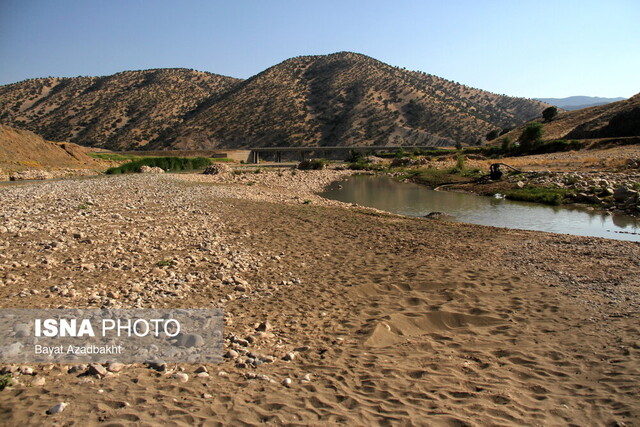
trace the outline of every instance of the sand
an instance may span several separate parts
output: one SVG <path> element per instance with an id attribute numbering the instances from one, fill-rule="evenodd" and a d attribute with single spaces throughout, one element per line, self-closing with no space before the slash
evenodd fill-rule
<path id="1" fill-rule="evenodd" d="M 6 425 L 354 425 L 637 425 L 640 414 L 640 296 L 640 246 L 636 243 L 503 229 L 389 215 L 362 208 L 321 202 L 309 193 L 318 185 L 304 182 L 310 174 L 297 174 L 294 179 L 304 184 L 281 187 L 256 175 L 254 185 L 202 181 L 202 176 L 107 177 L 94 180 L 55 182 L 33 191 L 34 185 L 0 189 L 0 224 L 19 229 L 21 223 L 41 221 L 43 228 L 0 232 L 5 257 L 0 257 L 0 300 L 3 307 L 88 305 L 97 280 L 104 280 L 124 295 L 129 279 L 156 272 L 152 260 L 172 255 L 181 262 L 174 269 L 175 273 L 203 273 L 180 296 L 143 300 L 147 305 L 186 307 L 223 306 L 227 314 L 225 332 L 240 337 L 253 337 L 249 351 L 273 356 L 276 360 L 253 368 L 237 367 L 237 360 L 206 366 L 210 377 L 195 377 L 196 365 L 169 366 L 188 374 L 186 383 L 136 364 L 104 378 L 66 373 L 68 366 L 33 366 L 36 376 L 14 374 L 19 384 L 0 392 L 0 422 Z M 50 269 L 28 268 L 43 256 L 94 263 L 108 255 L 109 223 L 122 229 L 122 251 L 141 230 L 149 251 L 140 254 L 131 271 L 75 271 L 61 263 Z M 205 277 L 218 266 L 187 260 L 201 241 L 215 242 L 214 258 L 222 245 L 243 262 L 226 267 L 225 274 L 239 274 L 251 285 L 236 293 Z M 68 239 L 50 256 L 30 244 L 57 233 L 57 221 L 83 229 L 94 244 L 82 246 Z M 75 299 L 45 290 L 72 280 L 78 293 Z M 73 212 L 89 193 L 96 200 L 88 217 Z M 46 415 L 45 411 L 61 402 L 69 403 L 62 413 Z M 268 319 L 272 329 L 267 333 L 256 333 L 256 325 Z M 136 298 L 133 291 L 116 301 L 124 307 Z M 24 287 L 41 290 L 38 294 L 18 295 Z M 34 210 L 21 213 L 20 207 L 30 199 Z M 176 246 L 161 247 L 173 238 Z M 30 385 L 42 377 L 45 385 Z M 293 352 L 293 361 L 281 360 Z M 228 348 L 243 348 L 228 341 Z"/>

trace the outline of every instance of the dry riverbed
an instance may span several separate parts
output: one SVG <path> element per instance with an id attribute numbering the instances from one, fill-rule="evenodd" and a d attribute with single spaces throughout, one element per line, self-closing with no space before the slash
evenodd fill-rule
<path id="1" fill-rule="evenodd" d="M 5 365 L 15 384 L 0 392 L 0 423 L 7 425 L 200 425 L 281 424 L 546 425 L 633 425 L 640 417 L 640 327 L 640 245 L 635 243 L 494 228 L 395 216 L 319 198 L 313 194 L 350 171 L 295 172 L 264 171 L 260 173 L 219 176 L 187 175 L 137 175 L 61 181 L 0 188 L 0 295 L 3 307 L 222 307 L 225 311 L 225 361 L 218 365 L 179 364 L 152 369 L 146 366 Z"/>

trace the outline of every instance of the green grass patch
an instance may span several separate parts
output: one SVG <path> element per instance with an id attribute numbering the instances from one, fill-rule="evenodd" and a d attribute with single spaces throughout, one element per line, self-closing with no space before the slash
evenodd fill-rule
<path id="1" fill-rule="evenodd" d="M 560 205 L 564 203 L 569 195 L 574 193 L 572 190 L 553 187 L 532 187 L 528 188 L 516 189 L 505 192 L 505 198 L 511 200 L 533 202 L 551 205 Z"/>
<path id="2" fill-rule="evenodd" d="M 171 172 L 192 170 L 203 169 L 212 164 L 211 159 L 203 157 L 190 158 L 182 157 L 148 157 L 126 163 L 120 166 L 109 168 L 106 172 L 106 174 L 112 174 L 135 173 L 140 172 L 141 166 L 159 167 L 167 172 Z"/>
<path id="3" fill-rule="evenodd" d="M 13 382 L 11 374 L 0 375 L 0 391 L 4 390 L 7 387 L 12 386 Z"/>

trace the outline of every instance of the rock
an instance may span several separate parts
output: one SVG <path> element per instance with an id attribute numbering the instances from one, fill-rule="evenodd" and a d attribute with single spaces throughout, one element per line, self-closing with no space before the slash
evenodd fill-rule
<path id="1" fill-rule="evenodd" d="M 95 375 L 102 376 L 102 377 L 106 376 L 108 372 L 106 368 L 99 364 L 90 364 L 88 368 L 86 374 L 89 375 Z"/>
<path id="2" fill-rule="evenodd" d="M 310 382 L 311 380 L 311 374 L 307 373 L 300 379 L 300 382 Z"/>
<path id="3" fill-rule="evenodd" d="M 293 382 L 291 378 L 286 378 L 282 380 L 282 385 L 286 387 L 290 387 L 291 386 Z"/>
<path id="4" fill-rule="evenodd" d="M 182 372 L 177 372 L 172 375 L 171 378 L 178 380 L 180 382 L 184 383 L 188 382 L 189 378 L 189 377 L 186 373 Z"/>
<path id="5" fill-rule="evenodd" d="M 68 403 L 64 402 L 62 402 L 54 406 L 46 411 L 46 414 L 49 415 L 60 413 L 68 406 Z"/>
<path id="6" fill-rule="evenodd" d="M 107 370 L 110 372 L 116 373 L 121 371 L 125 366 L 123 363 L 116 362 L 112 362 L 107 365 Z"/>
<path id="7" fill-rule="evenodd" d="M 207 393 L 203 393 L 202 396 L 202 398 L 206 399 L 210 399 L 214 397 L 211 394 Z"/>
<path id="8" fill-rule="evenodd" d="M 229 349 L 223 356 L 225 358 L 232 359 L 236 359 L 238 356 L 239 358 L 239 353 L 234 350 Z"/>
<path id="9" fill-rule="evenodd" d="M 519 188 L 523 188 L 525 187 L 525 183 L 522 181 L 518 181 L 516 184 L 517 187 Z"/>
<path id="10" fill-rule="evenodd" d="M 293 361 L 296 357 L 296 353 L 292 352 L 288 352 L 283 358 L 284 361 Z"/>
<path id="11" fill-rule="evenodd" d="M 87 369 L 87 365 L 75 365 L 71 367 L 70 367 L 67 372 L 68 374 L 72 374 L 78 372 L 83 371 Z"/>
<path id="12" fill-rule="evenodd" d="M 23 375 L 34 375 L 34 371 L 33 368 L 26 366 L 19 368 L 19 372 Z"/>
<path id="13" fill-rule="evenodd" d="M 208 369 L 204 366 L 200 366 L 193 372 L 197 374 L 200 373 L 208 373 Z"/>
<path id="14" fill-rule="evenodd" d="M 149 368 L 153 369 L 159 372 L 165 372 L 167 368 L 167 363 L 160 359 L 155 359 L 157 360 L 153 360 L 146 362 Z"/>
<path id="15" fill-rule="evenodd" d="M 30 332 L 30 328 L 28 324 L 24 323 L 18 323 L 14 325 L 13 330 L 16 338 L 21 338 L 29 336 Z"/>
<path id="16" fill-rule="evenodd" d="M 165 173 L 165 172 L 162 168 L 158 167 L 152 167 L 144 165 L 140 167 L 140 173 L 148 174 L 152 174 Z"/>
<path id="17" fill-rule="evenodd" d="M 34 386 L 43 386 L 46 382 L 46 381 L 45 377 L 39 376 L 32 381 L 31 385 Z"/>
<path id="18" fill-rule="evenodd" d="M 265 332 L 270 331 L 272 328 L 272 326 L 269 321 L 265 321 L 265 322 L 260 323 L 256 329 L 256 331 Z"/>
<path id="19" fill-rule="evenodd" d="M 447 215 L 446 214 L 442 212 L 434 211 L 424 216 L 424 218 L 433 219 L 440 219 Z"/>
<path id="20" fill-rule="evenodd" d="M 190 348 L 193 347 L 199 347 L 204 345 L 204 340 L 202 336 L 198 334 L 180 334 L 177 338 L 175 343 L 177 346 Z"/>
<path id="21" fill-rule="evenodd" d="M 622 186 L 615 189 L 613 196 L 615 201 L 619 203 L 626 203 L 629 199 L 633 200 L 638 198 L 638 191 L 632 190 L 625 186 Z"/>
<path id="22" fill-rule="evenodd" d="M 220 163 L 216 163 L 209 166 L 204 170 L 203 174 L 208 175 L 223 175 L 228 173 L 231 172 L 231 168 L 225 164 Z"/>
<path id="23" fill-rule="evenodd" d="M 211 376 L 206 372 L 201 372 L 194 375 L 198 378 L 208 378 Z"/>

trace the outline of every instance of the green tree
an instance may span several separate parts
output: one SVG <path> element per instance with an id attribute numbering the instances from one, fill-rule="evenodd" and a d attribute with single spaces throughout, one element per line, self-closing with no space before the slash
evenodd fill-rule
<path id="1" fill-rule="evenodd" d="M 510 151 L 511 149 L 511 144 L 512 142 L 510 137 L 503 137 L 501 141 L 501 148 L 504 153 L 506 153 Z"/>
<path id="2" fill-rule="evenodd" d="M 543 124 L 536 122 L 528 123 L 520 136 L 519 141 L 520 141 L 522 150 L 526 152 L 540 145 L 542 141 L 543 131 Z"/>
<path id="3" fill-rule="evenodd" d="M 552 106 L 547 108 L 542 112 L 543 119 L 548 122 L 554 119 L 557 115 L 558 111 L 556 107 Z"/>
<path id="4" fill-rule="evenodd" d="M 500 134 L 500 129 L 495 129 L 487 133 L 486 138 L 487 141 L 489 141 L 493 140 L 499 136 Z"/>

